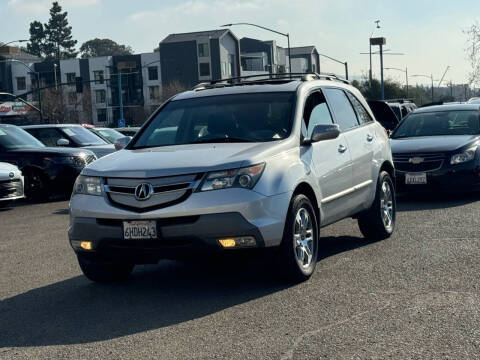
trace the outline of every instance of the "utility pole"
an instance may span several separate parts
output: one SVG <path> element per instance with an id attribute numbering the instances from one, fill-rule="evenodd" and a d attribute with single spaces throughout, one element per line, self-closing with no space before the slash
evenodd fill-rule
<path id="1" fill-rule="evenodd" d="M 373 30 L 370 36 L 369 41 L 369 53 L 370 61 L 369 76 L 370 88 L 372 85 L 372 42 L 371 40 L 375 31 L 375 29 L 380 29 L 380 24 L 379 26 L 380 20 L 377 20 L 373 22 L 376 23 L 376 27 Z"/>
<path id="2" fill-rule="evenodd" d="M 380 59 L 381 77 L 381 100 L 385 100 L 385 95 L 384 78 L 383 59 L 383 44 L 381 44 L 379 45 L 380 49 Z"/>

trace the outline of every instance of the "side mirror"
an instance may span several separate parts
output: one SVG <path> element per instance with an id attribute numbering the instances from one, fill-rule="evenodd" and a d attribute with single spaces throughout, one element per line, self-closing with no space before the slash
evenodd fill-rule
<path id="1" fill-rule="evenodd" d="M 308 144 L 326 140 L 336 139 L 340 134 L 340 127 L 336 124 L 329 125 L 319 124 L 314 127 L 310 138 L 304 140 L 304 144 Z"/>
<path id="2" fill-rule="evenodd" d="M 66 146 L 70 145 L 70 141 L 64 138 L 61 138 L 57 140 L 56 145 L 59 146 Z"/>
<path id="3" fill-rule="evenodd" d="M 114 143 L 115 150 L 120 150 L 126 147 L 132 138 L 131 136 L 127 136 L 125 137 L 124 137 L 117 139 Z"/>

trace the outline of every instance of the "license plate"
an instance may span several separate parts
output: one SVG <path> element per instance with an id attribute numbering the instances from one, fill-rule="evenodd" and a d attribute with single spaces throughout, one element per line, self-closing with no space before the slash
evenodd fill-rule
<path id="1" fill-rule="evenodd" d="M 136 239 L 157 239 L 157 232 L 156 221 L 123 221 L 123 232 L 125 240 Z"/>
<path id="2" fill-rule="evenodd" d="M 427 184 L 427 178 L 426 173 L 419 173 L 409 174 L 407 173 L 405 177 L 405 183 L 407 184 L 414 185 L 423 184 Z"/>

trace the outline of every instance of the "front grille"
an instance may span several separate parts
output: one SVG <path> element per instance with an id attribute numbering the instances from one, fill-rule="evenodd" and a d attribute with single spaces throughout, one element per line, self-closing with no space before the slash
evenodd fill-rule
<path id="1" fill-rule="evenodd" d="M 120 178 L 109 178 L 105 179 L 104 189 L 111 203 L 120 207 L 140 212 L 147 211 L 173 205 L 183 201 L 190 196 L 190 195 L 198 185 L 203 174 L 191 174 L 185 175 L 142 179 Z M 146 200 L 140 200 L 136 198 L 135 193 L 137 186 L 145 183 L 151 185 L 153 189 L 152 195 Z"/>
<path id="2" fill-rule="evenodd" d="M 23 187 L 22 182 L 18 179 L 12 179 L 14 180 L 1 181 L 0 184 L 0 198 L 11 198 L 23 196 Z"/>
<path id="3" fill-rule="evenodd" d="M 442 167 L 445 158 L 445 154 L 441 153 L 420 154 L 411 153 L 407 154 L 393 154 L 393 158 L 396 171 L 407 172 L 427 172 L 436 170 Z"/>
<path id="4" fill-rule="evenodd" d="M 87 155 L 85 158 L 85 164 L 87 165 L 91 163 L 95 160 L 96 160 L 96 159 L 95 155 Z"/>

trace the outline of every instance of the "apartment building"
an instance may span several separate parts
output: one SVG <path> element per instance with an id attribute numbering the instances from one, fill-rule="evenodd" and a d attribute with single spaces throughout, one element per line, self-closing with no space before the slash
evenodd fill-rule
<path id="1" fill-rule="evenodd" d="M 176 34 L 172 34 L 166 37 L 160 44 L 162 85 L 163 87 L 178 86 L 189 88 L 203 81 L 207 81 L 235 77 L 240 76 L 240 46 L 239 41 L 235 35 L 228 29 Z"/>

